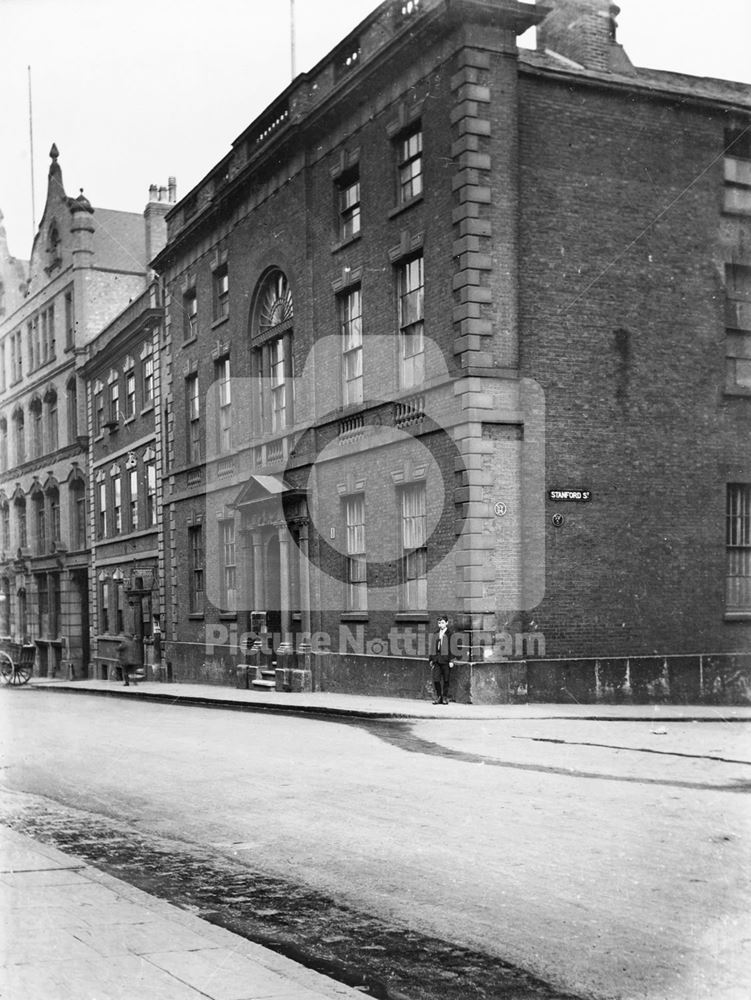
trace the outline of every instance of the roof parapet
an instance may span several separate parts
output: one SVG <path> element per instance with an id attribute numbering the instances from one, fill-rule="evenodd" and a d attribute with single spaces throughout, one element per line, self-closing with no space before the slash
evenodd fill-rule
<path id="1" fill-rule="evenodd" d="M 501 23 L 518 35 L 543 19 L 546 10 L 523 0 L 386 0 L 343 39 L 309 72 L 299 74 L 292 82 L 232 143 L 232 149 L 170 212 L 167 220 L 171 239 L 203 212 L 222 191 L 274 142 L 300 123 L 311 113 L 322 107 L 333 93 L 362 71 L 399 39 L 414 35 L 421 24 L 427 24 L 443 17 L 455 24 L 471 14 L 486 23 Z"/>

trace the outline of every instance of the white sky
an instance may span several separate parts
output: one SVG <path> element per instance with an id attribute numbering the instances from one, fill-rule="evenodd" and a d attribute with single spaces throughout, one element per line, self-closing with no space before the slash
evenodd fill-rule
<path id="1" fill-rule="evenodd" d="M 166 185 L 168 175 L 176 175 L 180 198 L 229 150 L 232 140 L 286 87 L 290 78 L 289 0 L 0 0 L 0 205 L 12 255 L 28 258 L 34 233 L 32 229 L 27 66 L 32 66 L 36 222 L 43 208 L 51 142 L 57 142 L 66 191 L 75 196 L 81 186 L 94 206 L 143 212 L 151 183 Z M 620 0 L 619 39 L 635 65 L 751 82 L 751 0 Z M 308 70 L 378 5 L 374 0 L 296 0 L 297 72 Z M 523 46 L 534 47 L 534 36 L 524 37 Z"/>

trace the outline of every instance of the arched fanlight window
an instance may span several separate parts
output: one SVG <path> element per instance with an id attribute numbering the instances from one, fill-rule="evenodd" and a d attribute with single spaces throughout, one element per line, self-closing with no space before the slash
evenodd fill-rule
<path id="1" fill-rule="evenodd" d="M 286 275 L 280 270 L 275 268 L 269 271 L 262 280 L 258 293 L 253 335 L 263 336 L 278 327 L 291 321 L 293 317 L 293 302 L 291 289 Z"/>
<path id="2" fill-rule="evenodd" d="M 293 408 L 294 400 L 293 384 L 294 374 L 293 349 L 293 297 L 287 276 L 279 268 L 272 268 L 261 278 L 255 298 L 251 330 L 252 352 L 252 371 L 258 382 L 258 391 L 256 395 L 254 422 L 265 433 L 278 433 L 293 425 L 294 420 Z"/>

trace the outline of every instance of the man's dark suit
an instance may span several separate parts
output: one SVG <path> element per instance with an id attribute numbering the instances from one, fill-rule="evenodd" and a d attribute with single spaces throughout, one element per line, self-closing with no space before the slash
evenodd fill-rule
<path id="1" fill-rule="evenodd" d="M 436 694 L 436 703 L 448 704 L 448 697 L 452 656 L 451 645 L 452 631 L 447 628 L 441 637 L 439 629 L 432 634 L 430 640 L 430 654 L 429 661 L 432 668 L 432 678 Z"/>

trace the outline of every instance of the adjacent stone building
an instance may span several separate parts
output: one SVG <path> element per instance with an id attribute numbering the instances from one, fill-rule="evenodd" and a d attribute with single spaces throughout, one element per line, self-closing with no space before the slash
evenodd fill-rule
<path id="1" fill-rule="evenodd" d="M 10 255 L 7 243 L 7 235 L 3 224 L 3 215 L 0 210 L 0 321 L 8 314 L 13 312 L 22 301 L 26 293 L 28 278 L 28 262 L 20 260 Z"/>
<path id="2" fill-rule="evenodd" d="M 457 697 L 722 697 L 751 643 L 751 317 L 751 87 L 634 67 L 617 41 L 617 7 L 602 0 L 562 0 L 538 8 L 522 2 L 385 2 L 312 71 L 302 75 L 233 142 L 230 153 L 168 214 L 168 245 L 153 263 L 165 284 L 165 581 L 167 648 L 176 678 L 234 682 L 249 636 L 253 662 L 298 668 L 277 683 L 411 695 L 424 691 L 427 632 L 434 613 L 447 610 L 461 635 Z M 535 24 L 538 50 L 518 50 L 516 37 Z M 250 681 L 272 683 L 260 669 Z"/>
<path id="3" fill-rule="evenodd" d="M 89 359 L 80 371 L 85 382 L 89 420 L 88 490 L 91 501 L 90 563 L 91 655 L 91 674 L 102 679 L 117 678 L 118 644 L 125 634 L 135 636 L 143 665 L 152 665 L 151 647 L 155 621 L 159 620 L 161 603 L 159 563 L 161 515 L 160 400 L 160 351 L 162 343 L 163 312 L 159 282 L 153 280 L 145 292 L 136 298 L 89 346 Z"/>
<path id="4" fill-rule="evenodd" d="M 155 188 L 145 215 L 94 208 L 82 192 L 76 198 L 66 195 L 57 147 L 52 146 L 45 207 L 32 248 L 27 280 L 19 294 L 3 274 L 6 303 L 0 327 L 0 631 L 17 639 L 33 641 L 37 647 L 37 674 L 85 676 L 91 659 L 90 566 L 92 536 L 87 401 L 80 370 L 95 336 L 147 287 L 149 257 L 159 250 L 164 241 L 167 194 L 161 205 Z"/>

